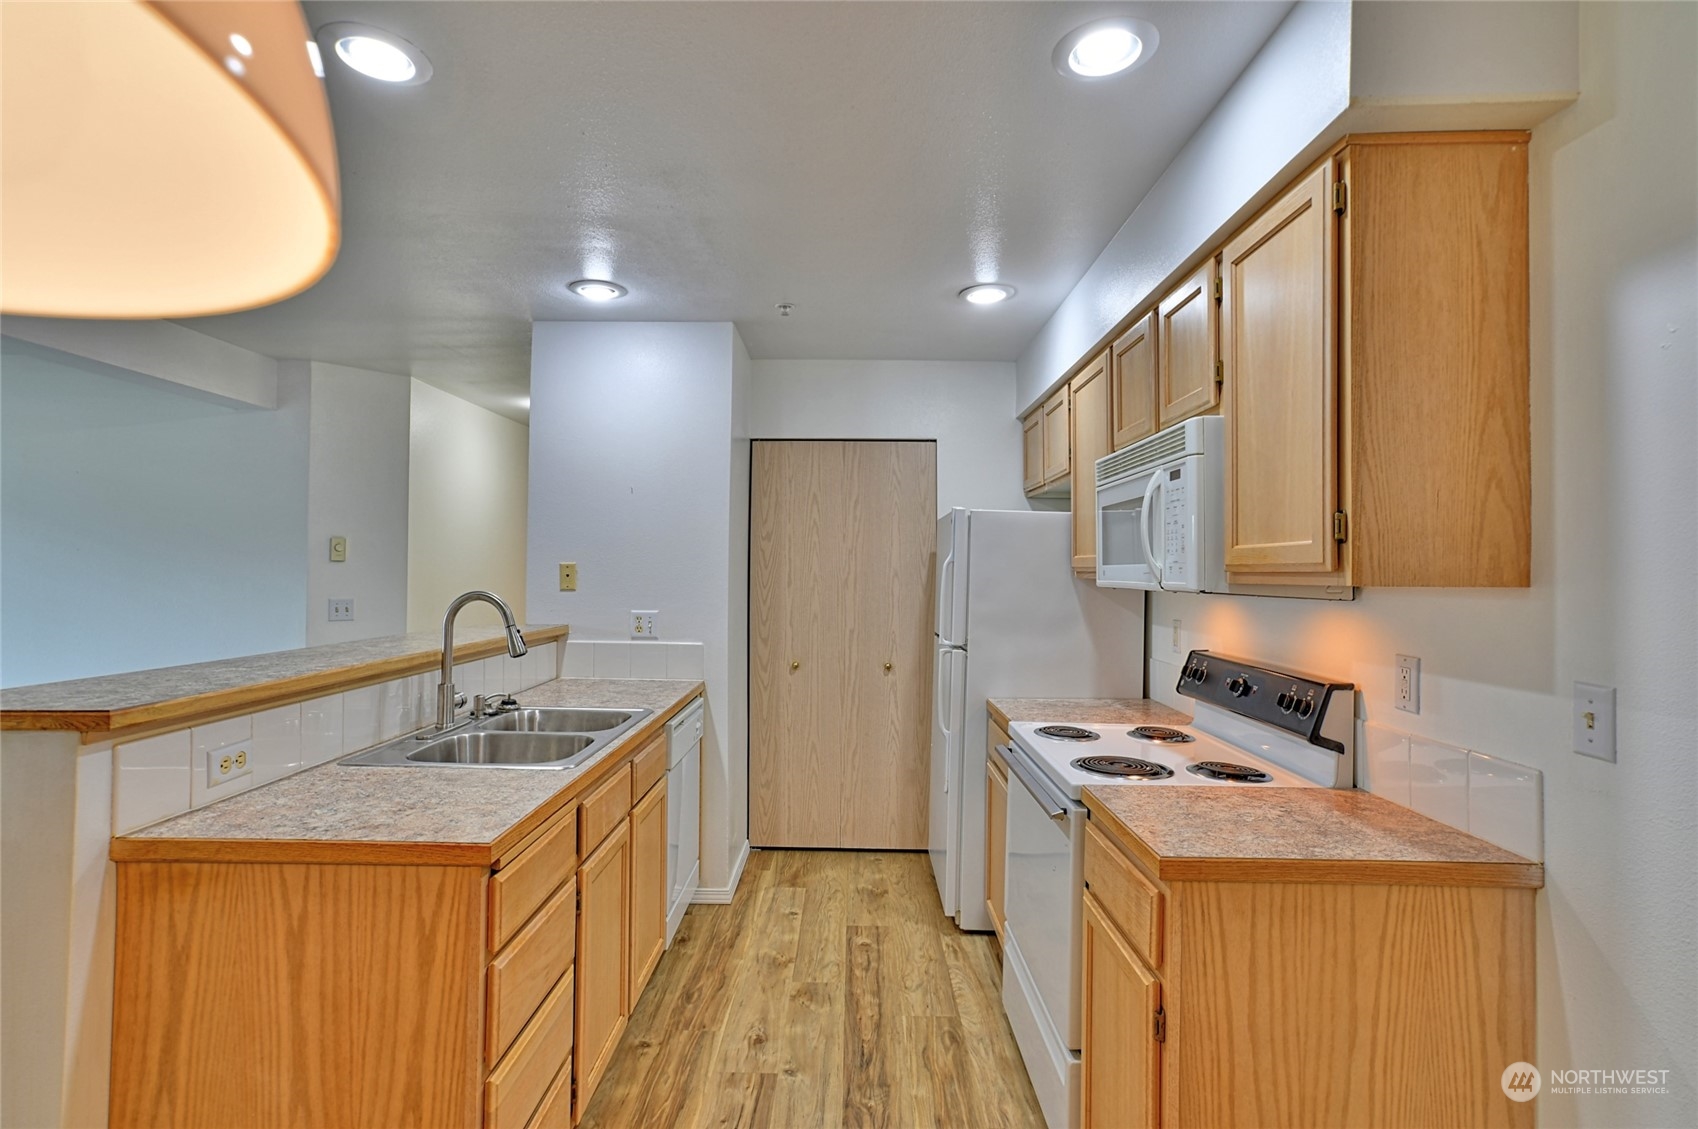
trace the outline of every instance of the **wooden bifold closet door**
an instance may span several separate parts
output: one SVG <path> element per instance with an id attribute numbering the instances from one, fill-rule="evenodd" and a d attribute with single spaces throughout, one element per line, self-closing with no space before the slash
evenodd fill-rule
<path id="1" fill-rule="evenodd" d="M 930 441 L 757 441 L 753 444 L 750 582 L 750 833 L 753 846 L 921 850 L 927 846 L 933 564 L 936 538 L 936 446 Z"/>

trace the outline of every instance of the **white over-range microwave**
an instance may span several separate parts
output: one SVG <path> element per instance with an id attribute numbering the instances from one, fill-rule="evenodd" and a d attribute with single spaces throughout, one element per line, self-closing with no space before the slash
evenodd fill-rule
<path id="1" fill-rule="evenodd" d="M 1355 594 L 1349 587 L 1243 585 L 1230 583 L 1225 566 L 1224 487 L 1225 432 L 1221 416 L 1199 416 L 1181 422 L 1097 460 L 1097 585 L 1105 587 L 1348 600 Z"/>

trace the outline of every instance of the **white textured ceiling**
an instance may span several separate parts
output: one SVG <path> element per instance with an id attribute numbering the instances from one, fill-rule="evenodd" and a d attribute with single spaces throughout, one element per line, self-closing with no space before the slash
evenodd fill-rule
<path id="1" fill-rule="evenodd" d="M 530 322 L 537 319 L 734 320 L 754 357 L 1014 360 L 1285 14 L 1289 3 L 460 3 L 308 2 L 313 27 L 342 19 L 373 23 L 416 42 L 436 70 L 425 86 L 385 87 L 326 60 L 344 187 L 344 244 L 334 268 L 310 291 L 270 308 L 184 323 L 252 350 L 418 376 L 522 420 L 528 387 Z M 1050 55 L 1060 36 L 1082 22 L 1108 14 L 1134 14 L 1157 25 L 1161 45 L 1147 66 L 1089 84 L 1057 75 Z M 594 307 L 565 292 L 564 284 L 580 276 L 609 276 L 631 289 L 622 302 Z M 955 296 L 964 285 L 995 279 L 1018 287 L 1018 297 L 999 307 L 970 307 Z"/>

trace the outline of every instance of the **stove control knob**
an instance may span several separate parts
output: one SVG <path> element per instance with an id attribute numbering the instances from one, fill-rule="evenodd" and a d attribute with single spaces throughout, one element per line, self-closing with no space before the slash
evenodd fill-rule
<path id="1" fill-rule="evenodd" d="M 1244 697 L 1249 695 L 1253 689 L 1247 676 L 1241 674 L 1226 680 L 1225 687 L 1234 697 Z"/>
<path id="2" fill-rule="evenodd" d="M 1207 669 L 1206 664 L 1198 662 L 1192 665 L 1185 670 L 1184 675 L 1187 679 L 1195 683 L 1201 683 L 1205 681 L 1207 677 Z"/>
<path id="3" fill-rule="evenodd" d="M 1293 688 L 1278 695 L 1276 702 L 1282 713 L 1291 713 L 1296 707 L 1298 703 L 1296 688 Z"/>
<path id="4" fill-rule="evenodd" d="M 1314 712 L 1316 704 L 1312 695 L 1302 699 L 1296 703 L 1296 712 L 1299 717 L 1307 719 Z"/>

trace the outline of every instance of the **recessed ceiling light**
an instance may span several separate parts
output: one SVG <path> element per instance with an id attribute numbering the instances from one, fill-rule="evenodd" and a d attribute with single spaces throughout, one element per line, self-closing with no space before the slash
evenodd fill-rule
<path id="1" fill-rule="evenodd" d="M 569 284 L 568 289 L 580 297 L 593 302 L 607 302 L 623 297 L 628 293 L 626 288 L 612 281 L 589 279 L 581 279 Z"/>
<path id="2" fill-rule="evenodd" d="M 397 85 L 418 85 L 428 80 L 434 72 L 430 61 L 416 45 L 391 33 L 363 24 L 340 22 L 327 25 L 319 30 L 319 37 L 331 44 L 337 57 L 350 68 L 370 78 Z"/>
<path id="3" fill-rule="evenodd" d="M 987 305 L 999 303 L 1013 297 L 1016 292 L 1014 287 L 998 283 L 987 283 L 970 286 L 960 291 L 959 296 L 971 304 L 980 305 Z"/>
<path id="4" fill-rule="evenodd" d="M 1080 78 L 1101 78 L 1120 73 L 1148 60 L 1160 40 L 1154 27 L 1145 21 L 1118 17 L 1091 22 L 1076 28 L 1061 39 L 1054 51 L 1053 60 L 1058 71 L 1065 76 Z"/>

